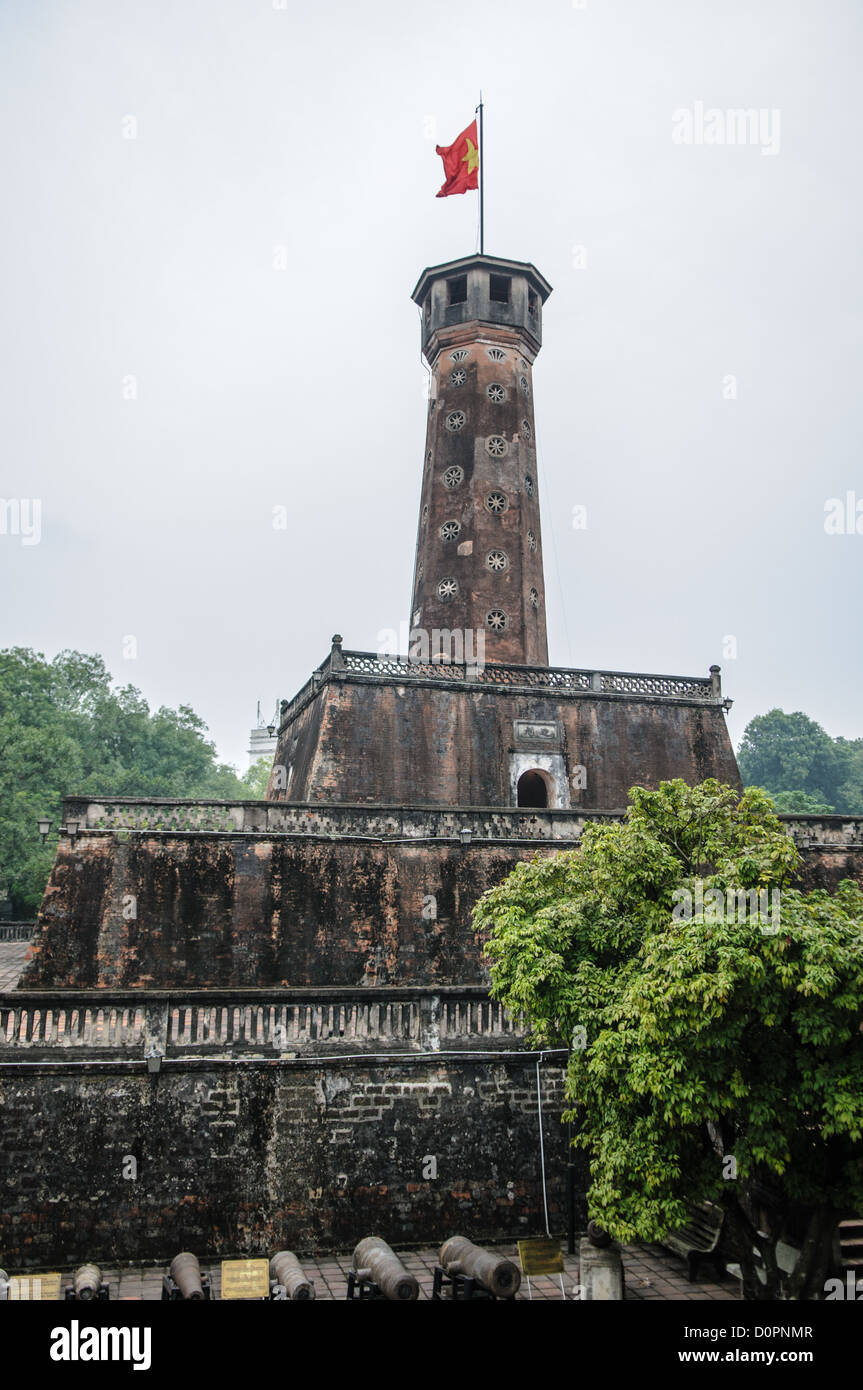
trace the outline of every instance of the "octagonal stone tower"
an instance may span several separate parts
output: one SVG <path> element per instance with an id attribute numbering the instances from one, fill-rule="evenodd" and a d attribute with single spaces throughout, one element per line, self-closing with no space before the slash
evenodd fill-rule
<path id="1" fill-rule="evenodd" d="M 411 296 L 422 309 L 422 350 L 432 375 L 410 625 L 430 635 L 435 630 L 461 632 L 465 652 L 476 651 L 478 634 L 484 633 L 486 662 L 545 666 L 548 658 L 533 402 L 532 367 L 541 345 L 542 307 L 552 288 L 532 265 L 478 254 L 425 270 Z"/>

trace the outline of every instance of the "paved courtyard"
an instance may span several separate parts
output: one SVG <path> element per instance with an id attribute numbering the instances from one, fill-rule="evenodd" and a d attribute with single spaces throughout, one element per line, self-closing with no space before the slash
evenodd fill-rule
<path id="1" fill-rule="evenodd" d="M 15 989 L 29 949 L 29 941 L 0 941 L 0 992 Z"/>
<path id="2" fill-rule="evenodd" d="M 687 1282 L 684 1263 L 655 1245 L 633 1245 L 624 1249 L 627 1300 L 684 1300 L 697 1301 L 730 1300 L 738 1298 L 736 1281 L 726 1279 L 722 1284 L 716 1283 L 713 1267 L 705 1266 L 704 1277 L 694 1284 Z M 103 1278 L 108 1281 L 111 1300 L 124 1299 L 157 1300 L 161 1298 L 163 1269 L 154 1267 L 133 1267 L 122 1269 L 103 1269 Z M 351 1254 L 345 1253 L 302 1262 L 307 1277 L 313 1281 L 317 1300 L 338 1301 L 346 1299 L 348 1272 L 351 1266 Z M 430 1299 L 438 1252 L 431 1248 L 400 1255 L 400 1259 L 419 1281 L 422 1299 Z M 563 1297 L 558 1277 L 533 1278 L 530 1294 L 525 1280 L 516 1298 L 558 1301 Z M 567 1298 L 575 1297 L 574 1288 L 578 1283 L 578 1258 L 565 1256 L 564 1290 Z M 209 1275 L 213 1297 L 219 1298 L 221 1283 L 220 1264 L 201 1264 L 202 1272 Z M 494 1247 L 518 1262 L 517 1248 L 513 1245 Z M 66 1273 L 61 1281 L 64 1288 L 72 1277 Z"/>

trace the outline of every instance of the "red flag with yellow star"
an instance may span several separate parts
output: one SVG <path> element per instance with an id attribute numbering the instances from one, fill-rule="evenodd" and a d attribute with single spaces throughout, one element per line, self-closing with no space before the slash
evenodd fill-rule
<path id="1" fill-rule="evenodd" d="M 455 142 L 448 147 L 436 146 L 436 152 L 443 160 L 446 181 L 436 196 L 443 197 L 478 189 L 479 160 L 477 130 L 477 123 L 475 119 L 457 138 Z"/>

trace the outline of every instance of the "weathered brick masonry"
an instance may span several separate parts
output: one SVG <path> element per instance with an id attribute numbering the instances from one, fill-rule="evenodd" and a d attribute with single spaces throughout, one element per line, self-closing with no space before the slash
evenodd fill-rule
<path id="1" fill-rule="evenodd" d="M 549 807 L 615 810 L 626 805 L 632 785 L 655 787 L 663 780 L 680 777 L 691 784 L 712 777 L 739 788 L 740 779 L 726 724 L 718 667 L 709 678 L 664 677 L 545 668 L 488 666 L 471 674 L 470 668 L 388 660 L 363 653 L 343 652 L 337 641 L 327 659 L 283 712 L 268 798 L 288 802 L 484 807 L 516 805 L 516 771 L 532 762 L 556 768 Z"/>
<path id="2" fill-rule="evenodd" d="M 588 821 L 617 819 L 614 814 L 493 808 L 453 809 L 326 806 L 260 803 L 89 802 L 69 799 L 64 817 L 81 823 L 75 839 L 61 842 L 32 941 L 32 959 L 21 980 L 21 988 L 232 987 L 287 985 L 408 985 L 480 983 L 488 979 L 470 914 L 481 893 L 526 858 L 573 847 Z M 802 854 L 804 886 L 834 888 L 843 876 L 863 880 L 863 820 L 835 816 L 785 818 Z"/>
<path id="3" fill-rule="evenodd" d="M 392 844 L 310 837 L 248 838 L 240 835 L 175 837 L 140 834 L 124 844 L 111 834 L 84 835 L 58 853 L 32 944 L 33 957 L 21 987 L 137 987 L 442 983 L 475 982 L 483 979 L 480 945 L 470 926 L 470 910 L 480 894 L 534 852 L 534 845 Z M 135 918 L 124 917 L 130 902 L 134 903 Z"/>
<path id="4" fill-rule="evenodd" d="M 269 1254 L 280 1247 L 304 1251 L 350 1247 L 363 1232 L 376 1231 L 395 1244 L 438 1243 L 448 1232 L 465 1231 L 478 1239 L 544 1232 L 535 1065 L 531 1056 L 472 1059 L 468 1056 L 350 1062 L 340 1058 L 291 1063 L 250 1059 L 167 1059 L 157 1075 L 148 1075 L 140 1062 L 4 1065 L 0 1073 L 0 1168 L 2 1172 L 2 1252 L 7 1268 L 44 1267 L 81 1261 L 164 1260 L 181 1247 L 209 1256 Z M 556 1229 L 562 1228 L 565 1163 L 561 1071 L 546 1063 L 541 1070 L 549 1213 Z M 131 1155 L 138 1166 L 135 1179 L 122 1176 Z M 584 1190 L 583 1164 L 579 1163 L 579 1192 Z"/>

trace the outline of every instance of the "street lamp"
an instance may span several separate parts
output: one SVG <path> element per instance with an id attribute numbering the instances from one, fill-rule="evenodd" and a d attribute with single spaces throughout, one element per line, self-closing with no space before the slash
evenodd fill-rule
<path id="1" fill-rule="evenodd" d="M 80 826 L 80 822 L 76 820 L 69 820 L 65 824 L 61 823 L 58 827 L 57 832 L 58 839 L 66 834 L 73 842 L 78 833 Z M 45 843 L 51 830 L 51 820 L 47 818 L 39 818 L 37 822 L 43 845 Z"/>

